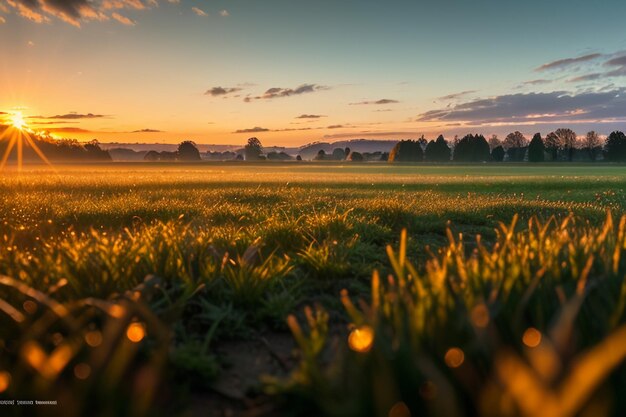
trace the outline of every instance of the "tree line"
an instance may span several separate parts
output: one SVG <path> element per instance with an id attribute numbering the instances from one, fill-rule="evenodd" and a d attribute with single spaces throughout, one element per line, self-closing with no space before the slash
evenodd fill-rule
<path id="1" fill-rule="evenodd" d="M 604 160 L 614 162 L 626 162 L 626 135 L 620 131 L 615 131 L 610 134 L 603 143 L 600 135 L 593 131 L 589 132 L 583 137 L 579 138 L 573 130 L 564 128 L 550 133 L 543 138 L 540 133 L 535 134 L 530 141 L 519 131 L 508 134 L 502 141 L 495 134 L 488 140 L 481 134 L 469 134 L 461 138 L 455 137 L 453 141 L 449 142 L 441 135 L 435 140 L 428 141 L 423 137 L 417 140 L 402 140 L 396 144 L 389 154 L 388 161 L 393 162 L 490 162 L 514 162 L 593 161 Z"/>

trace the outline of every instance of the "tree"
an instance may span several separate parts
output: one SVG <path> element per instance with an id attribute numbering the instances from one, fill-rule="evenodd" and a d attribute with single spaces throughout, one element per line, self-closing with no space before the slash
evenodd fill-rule
<path id="1" fill-rule="evenodd" d="M 528 147 L 528 158 L 529 162 L 543 162 L 545 158 L 545 146 L 540 133 L 536 133 L 533 137 Z"/>
<path id="2" fill-rule="evenodd" d="M 605 144 L 606 159 L 613 162 L 621 162 L 626 161 L 626 136 L 623 132 L 619 131 L 613 131 L 608 137 Z"/>
<path id="3" fill-rule="evenodd" d="M 577 137 L 575 132 L 570 129 L 565 128 L 561 128 L 554 131 L 555 135 L 559 138 L 560 147 L 565 153 L 569 162 L 573 160 L 574 150 L 576 146 Z"/>
<path id="4" fill-rule="evenodd" d="M 504 148 L 500 145 L 494 148 L 491 152 L 491 156 L 493 161 L 496 162 L 501 162 L 504 160 L 505 152 Z"/>
<path id="5" fill-rule="evenodd" d="M 183 141 L 178 145 L 177 154 L 179 160 L 184 161 L 200 161 L 201 157 L 198 149 L 196 145 L 193 141 Z"/>
<path id="6" fill-rule="evenodd" d="M 335 148 L 332 153 L 332 159 L 335 160 L 344 160 L 346 156 L 344 149 L 339 148 Z"/>
<path id="7" fill-rule="evenodd" d="M 82 147 L 87 151 L 88 159 L 94 160 L 107 161 L 111 161 L 112 159 L 108 151 L 101 148 L 98 139 L 94 139 L 87 143 Z"/>
<path id="8" fill-rule="evenodd" d="M 483 135 L 475 135 L 469 134 L 462 138 L 458 143 L 454 149 L 453 158 L 454 162 L 481 162 L 491 160 L 491 155 L 489 145 Z"/>
<path id="9" fill-rule="evenodd" d="M 350 154 L 351 150 L 349 147 L 345 147 L 344 152 L 344 159 L 346 159 L 347 160 Z"/>
<path id="10" fill-rule="evenodd" d="M 428 141 L 423 135 L 416 141 L 419 143 L 423 150 L 425 149 L 428 143 Z"/>
<path id="11" fill-rule="evenodd" d="M 524 148 L 528 142 L 524 135 L 521 132 L 517 131 L 507 135 L 503 143 L 503 147 L 507 150 L 511 148 Z"/>
<path id="12" fill-rule="evenodd" d="M 418 142 L 413 140 L 402 140 L 397 143 L 391 151 L 389 155 L 389 162 L 419 162 L 423 161 L 423 152 L 422 148 Z"/>
<path id="13" fill-rule="evenodd" d="M 596 156 L 597 151 L 601 146 L 601 141 L 598 133 L 594 131 L 589 131 L 586 135 L 582 142 L 582 148 L 586 149 L 589 154 L 591 161 L 596 161 Z"/>
<path id="14" fill-rule="evenodd" d="M 326 154 L 324 150 L 322 149 L 320 149 L 317 154 L 314 158 L 314 160 L 318 161 L 325 160 L 326 158 Z"/>
<path id="15" fill-rule="evenodd" d="M 558 151 L 561 146 L 560 139 L 554 132 L 550 132 L 546 137 L 544 141 L 545 148 L 551 155 L 551 160 L 556 161 L 558 157 Z"/>
<path id="16" fill-rule="evenodd" d="M 248 141 L 244 149 L 245 157 L 245 161 L 253 161 L 260 160 L 260 156 L 262 155 L 263 151 L 263 147 L 259 139 L 254 137 L 248 139 Z"/>
<path id="17" fill-rule="evenodd" d="M 424 157 L 426 161 L 433 162 L 450 162 L 450 157 L 451 151 L 447 143 L 441 134 L 436 141 L 430 141 L 426 147 Z"/>
<path id="18" fill-rule="evenodd" d="M 297 161 L 302 161 L 302 159 L 301 155 L 297 155 L 296 158 Z"/>
<path id="19" fill-rule="evenodd" d="M 358 152 L 351 152 L 350 155 L 349 160 L 355 162 L 360 162 L 364 160 L 364 158 L 362 154 Z"/>
<path id="20" fill-rule="evenodd" d="M 492 150 L 502 145 L 502 141 L 500 140 L 496 134 L 493 134 L 489 140 L 489 143 L 488 141 L 491 150 Z"/>

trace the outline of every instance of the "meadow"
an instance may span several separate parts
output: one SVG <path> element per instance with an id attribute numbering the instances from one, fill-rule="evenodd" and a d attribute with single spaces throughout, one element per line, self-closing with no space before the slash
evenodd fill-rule
<path id="1" fill-rule="evenodd" d="M 626 369 L 622 362 L 626 340 L 626 260 L 626 222 L 620 219 L 626 207 L 626 167 L 619 165 L 419 165 L 306 163 L 244 163 L 146 164 L 59 165 L 55 171 L 37 167 L 21 173 L 6 171 L 0 177 L 0 397 L 32 397 L 58 400 L 64 415 L 112 415 L 207 414 L 347 416 L 471 415 L 524 416 L 624 415 L 625 411 Z M 53 414 L 54 408 L 39 408 L 35 411 Z"/>

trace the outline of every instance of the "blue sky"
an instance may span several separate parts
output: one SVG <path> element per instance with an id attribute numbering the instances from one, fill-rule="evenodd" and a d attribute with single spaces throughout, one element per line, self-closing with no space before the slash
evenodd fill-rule
<path id="1" fill-rule="evenodd" d="M 625 126 L 626 110 L 622 110 L 626 73 L 619 59 L 626 54 L 626 2 L 611 0 L 593 4 L 581 1 L 350 1 L 346 0 L 306 2 L 269 0 L 171 1 L 163 0 L 0 0 L 0 48 L 9 57 L 2 64 L 0 111 L 22 111 L 37 128 L 46 129 L 58 136 L 126 141 L 175 141 L 190 138 L 203 143 L 242 143 L 252 132 L 270 144 L 295 144 L 349 137 L 401 138 L 444 133 L 451 135 L 477 131 L 487 134 L 519 130 L 529 134 L 566 124 L 581 134 L 593 128 L 604 134 Z M 556 65 L 539 70 L 542 65 L 557 61 Z"/>

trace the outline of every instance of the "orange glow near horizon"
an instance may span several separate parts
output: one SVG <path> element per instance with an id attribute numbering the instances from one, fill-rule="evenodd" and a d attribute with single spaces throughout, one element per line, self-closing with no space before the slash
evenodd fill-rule
<path id="1" fill-rule="evenodd" d="M 13 113 L 10 119 L 11 125 L 0 136 L 0 142 L 8 139 L 8 144 L 0 161 L 0 171 L 3 170 L 14 147 L 16 148 L 17 169 L 19 173 L 22 171 L 24 159 L 23 156 L 23 148 L 25 143 L 30 146 L 40 159 L 49 166 L 52 166 L 52 164 L 31 137 L 21 112 Z"/>
<path id="2" fill-rule="evenodd" d="M 11 126 L 19 130 L 24 130 L 27 126 L 27 125 L 21 112 L 17 112 L 13 114 L 12 114 L 10 118 Z"/>

